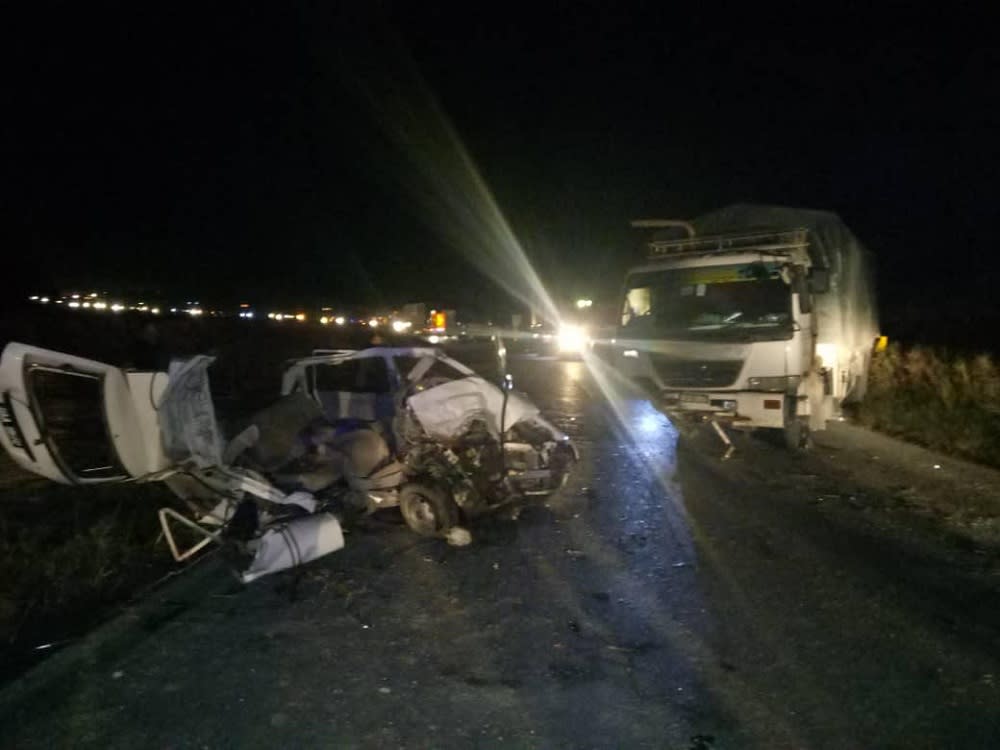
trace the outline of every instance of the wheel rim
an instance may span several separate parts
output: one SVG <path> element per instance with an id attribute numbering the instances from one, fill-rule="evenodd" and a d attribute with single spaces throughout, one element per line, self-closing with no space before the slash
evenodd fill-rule
<path id="1" fill-rule="evenodd" d="M 415 526 L 428 531 L 437 531 L 439 524 L 438 519 L 433 506 L 424 496 L 420 495 L 413 502 L 408 504 L 406 510 Z"/>

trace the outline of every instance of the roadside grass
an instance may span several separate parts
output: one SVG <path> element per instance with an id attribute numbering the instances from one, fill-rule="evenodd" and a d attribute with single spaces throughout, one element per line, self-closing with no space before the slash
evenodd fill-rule
<path id="1" fill-rule="evenodd" d="M 855 415 L 861 424 L 930 448 L 1000 468 L 1000 364 L 987 354 L 972 356 L 950 354 L 944 351 L 918 346 L 906 348 L 892 344 L 887 350 L 875 355 L 871 367 L 868 392 L 863 402 L 856 408 Z"/>
<path id="2" fill-rule="evenodd" d="M 22 662 L 24 654 L 48 642 L 74 637 L 91 625 L 112 605 L 122 602 L 142 586 L 167 573 L 174 565 L 165 544 L 160 542 L 156 508 L 173 500 L 166 488 L 150 485 L 116 485 L 96 487 L 83 494 L 77 489 L 15 474 L 19 471 L 4 457 L 3 501 L 0 505 L 0 596 L 0 679 Z"/>

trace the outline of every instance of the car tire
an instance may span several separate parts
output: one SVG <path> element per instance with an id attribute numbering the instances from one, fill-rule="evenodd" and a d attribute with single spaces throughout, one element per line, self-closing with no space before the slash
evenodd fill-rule
<path id="1" fill-rule="evenodd" d="M 399 508 L 405 522 L 418 535 L 429 537 L 437 537 L 443 535 L 458 522 L 458 508 L 449 493 L 439 486 L 420 482 L 410 482 L 401 489 L 399 497 Z"/>

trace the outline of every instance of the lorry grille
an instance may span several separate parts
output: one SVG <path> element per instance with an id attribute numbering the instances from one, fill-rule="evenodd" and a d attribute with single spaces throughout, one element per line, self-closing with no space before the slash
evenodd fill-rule
<path id="1" fill-rule="evenodd" d="M 680 359 L 663 355 L 649 354 L 653 368 L 663 383 L 669 387 L 684 388 L 702 388 L 725 387 L 732 385 L 738 377 L 743 365 L 741 360 L 706 361 Z"/>

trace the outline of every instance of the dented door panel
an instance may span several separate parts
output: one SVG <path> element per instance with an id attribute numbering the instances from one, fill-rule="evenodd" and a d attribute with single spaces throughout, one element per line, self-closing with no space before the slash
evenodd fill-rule
<path id="1" fill-rule="evenodd" d="M 0 441 L 15 461 L 25 469 L 65 484 L 89 484 L 123 480 L 163 469 L 167 464 L 160 442 L 156 405 L 166 386 L 166 373 L 128 373 L 104 363 L 18 343 L 11 343 L 4 349 L 0 364 L 0 415 L 3 425 Z"/>

